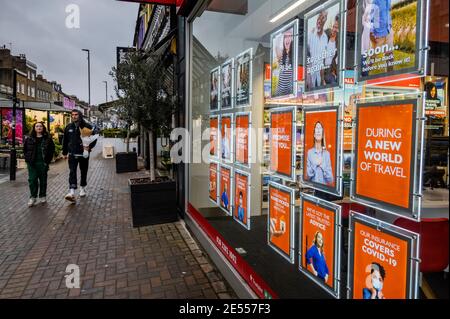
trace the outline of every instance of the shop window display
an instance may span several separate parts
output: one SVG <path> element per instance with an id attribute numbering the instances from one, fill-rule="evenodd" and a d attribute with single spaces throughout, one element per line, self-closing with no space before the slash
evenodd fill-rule
<path id="1" fill-rule="evenodd" d="M 232 264 L 243 278 L 248 278 L 248 264 L 258 276 L 258 283 L 248 283 L 259 298 L 358 298 L 373 297 L 379 278 L 370 279 L 390 268 L 381 262 L 349 260 L 347 256 L 357 257 L 352 249 L 365 241 L 351 236 L 352 244 L 343 233 L 354 235 L 357 223 L 349 223 L 349 206 L 359 203 L 362 215 L 372 218 L 365 225 L 377 221 L 384 222 L 388 233 L 397 215 L 417 220 L 429 213 L 421 207 L 427 202 L 428 185 L 448 191 L 448 144 L 443 137 L 448 137 L 448 108 L 447 73 L 429 76 L 428 27 L 428 1 L 305 1 L 284 17 L 276 18 L 285 6 L 274 0 L 248 0 L 240 10 L 229 12 L 221 2 L 213 1 L 191 23 L 191 48 L 189 104 L 190 128 L 203 131 L 210 128 L 209 138 L 192 141 L 205 157 L 199 162 L 189 164 L 188 208 L 223 237 L 217 249 L 233 252 Z M 374 295 L 379 298 L 417 298 L 418 285 L 415 274 L 397 272 L 406 289 Z M 413 254 L 403 253 L 415 244 L 414 234 L 407 233 L 408 246 L 400 246 L 402 267 L 410 263 Z M 371 177 L 358 165 L 365 156 L 372 167 Z M 352 276 L 356 266 L 361 277 L 372 275 L 366 286 Z M 349 295 L 346 290 L 352 283 L 355 290 Z M 239 247 L 246 253 L 240 255 L 233 249 Z M 388 195 L 380 199 L 382 191 Z"/>

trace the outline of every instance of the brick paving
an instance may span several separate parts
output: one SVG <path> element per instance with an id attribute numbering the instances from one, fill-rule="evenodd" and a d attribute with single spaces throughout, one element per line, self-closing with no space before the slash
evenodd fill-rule
<path id="1" fill-rule="evenodd" d="M 137 228 L 132 228 L 130 196 L 126 180 L 138 173 L 115 174 L 115 161 L 102 158 L 98 148 L 92 155 L 88 177 L 88 197 L 78 200 L 76 205 L 71 205 L 64 200 L 68 185 L 68 165 L 63 159 L 50 166 L 47 204 L 31 208 L 27 208 L 29 193 L 26 180 L 27 174 L 18 174 L 16 181 L 0 183 L 0 298 L 236 298 L 235 294 L 186 229 L 182 221 L 174 223 Z M 80 267 L 80 288 L 67 289 L 66 284 L 66 266 L 74 263 Z"/>

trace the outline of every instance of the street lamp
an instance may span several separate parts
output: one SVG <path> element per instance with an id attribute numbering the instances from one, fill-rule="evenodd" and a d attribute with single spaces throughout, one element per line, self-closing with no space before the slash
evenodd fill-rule
<path id="1" fill-rule="evenodd" d="M 103 81 L 104 84 L 105 82 L 106 96 L 106 102 L 108 102 L 108 88 L 107 81 Z"/>
<path id="2" fill-rule="evenodd" d="M 89 108 L 91 104 L 90 95 L 90 50 L 88 49 L 82 49 L 82 51 L 86 51 L 87 52 L 88 62 L 88 100 Z"/>

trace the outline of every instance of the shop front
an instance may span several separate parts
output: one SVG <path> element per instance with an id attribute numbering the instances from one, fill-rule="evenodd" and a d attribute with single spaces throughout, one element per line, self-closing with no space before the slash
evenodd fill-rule
<path id="1" fill-rule="evenodd" d="M 263 298 L 416 299 L 428 294 L 421 285 L 430 273 L 440 273 L 448 266 L 448 54 L 448 3 L 444 1 L 409 0 L 387 1 L 340 1 L 211 0 L 197 2 L 189 17 L 184 20 L 186 53 L 186 90 L 185 113 L 190 142 L 185 174 L 186 222 L 241 297 Z M 429 225 L 435 226 L 446 245 L 429 247 Z M 430 255 L 422 253 L 427 249 L 442 260 L 440 266 L 428 267 Z"/>

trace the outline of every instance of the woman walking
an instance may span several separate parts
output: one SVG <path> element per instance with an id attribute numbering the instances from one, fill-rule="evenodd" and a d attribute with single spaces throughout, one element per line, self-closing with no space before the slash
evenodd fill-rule
<path id="1" fill-rule="evenodd" d="M 45 125 L 41 122 L 37 122 L 33 126 L 31 134 L 24 142 L 24 155 L 28 170 L 29 177 L 28 180 L 30 191 L 30 197 L 28 205 L 30 207 L 36 204 L 39 191 L 40 203 L 46 203 L 47 178 L 47 174 L 51 160 L 53 159 L 55 148 L 54 142 L 47 132 Z"/>

